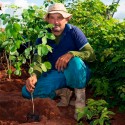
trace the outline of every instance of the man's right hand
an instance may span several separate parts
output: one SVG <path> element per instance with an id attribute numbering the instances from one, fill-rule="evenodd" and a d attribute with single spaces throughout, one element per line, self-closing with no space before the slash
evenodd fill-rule
<path id="1" fill-rule="evenodd" d="M 34 74 L 26 80 L 26 88 L 29 92 L 33 92 L 35 88 L 35 85 L 37 81 L 37 76 Z"/>

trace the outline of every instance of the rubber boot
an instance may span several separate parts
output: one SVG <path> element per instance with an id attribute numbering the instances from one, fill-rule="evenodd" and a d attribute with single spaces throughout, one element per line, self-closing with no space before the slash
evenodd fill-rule
<path id="1" fill-rule="evenodd" d="M 76 98 L 75 103 L 75 112 L 74 117 L 77 121 L 78 115 L 78 113 L 80 110 L 82 112 L 85 106 L 85 98 L 86 100 L 85 92 L 85 88 L 81 89 L 75 89 L 75 94 Z M 78 111 L 78 110 L 79 110 L 79 111 Z"/>
<path id="2" fill-rule="evenodd" d="M 68 106 L 69 104 L 70 99 L 72 95 L 72 91 L 70 89 L 66 88 L 61 88 L 63 89 L 56 90 L 56 95 L 60 97 L 61 99 L 59 103 L 57 103 L 57 106 Z"/>

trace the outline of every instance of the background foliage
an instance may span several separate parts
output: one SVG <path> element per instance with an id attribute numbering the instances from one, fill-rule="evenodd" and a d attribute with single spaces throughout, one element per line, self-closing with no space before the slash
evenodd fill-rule
<path id="1" fill-rule="evenodd" d="M 121 22 L 120 21 L 113 18 L 107 14 L 107 10 L 109 11 L 113 11 L 112 9 L 108 10 L 110 6 L 107 6 L 103 4 L 100 0 L 84 0 L 84 2 L 77 2 L 72 4 L 70 9 L 69 10 L 73 15 L 72 19 L 70 23 L 71 23 L 81 28 L 85 35 L 87 36 L 88 40 L 93 47 L 95 51 L 96 55 L 96 60 L 94 63 L 90 64 L 91 69 L 92 67 L 93 74 L 92 78 L 89 84 L 93 89 L 95 93 L 93 94 L 96 96 L 101 96 L 102 98 L 107 100 L 110 104 L 110 106 L 117 105 L 121 105 L 123 111 L 124 104 L 125 102 L 123 101 L 125 98 L 124 86 L 125 82 L 125 21 Z M 113 101 L 110 102 L 110 101 L 112 97 Z M 115 4 L 116 9 L 117 11 L 117 7 Z M 74 8 L 76 8 L 75 10 L 74 12 Z"/>

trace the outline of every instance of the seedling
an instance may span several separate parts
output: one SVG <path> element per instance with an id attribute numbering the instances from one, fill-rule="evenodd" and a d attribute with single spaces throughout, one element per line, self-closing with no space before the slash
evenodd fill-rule
<path id="1" fill-rule="evenodd" d="M 27 116 L 27 121 L 30 122 L 28 121 L 33 122 L 39 122 L 40 120 L 40 119 L 39 115 L 35 114 L 34 105 L 34 104 L 33 91 L 32 93 L 31 91 L 31 98 L 32 104 L 33 110 L 32 108 L 32 113 L 28 113 Z"/>

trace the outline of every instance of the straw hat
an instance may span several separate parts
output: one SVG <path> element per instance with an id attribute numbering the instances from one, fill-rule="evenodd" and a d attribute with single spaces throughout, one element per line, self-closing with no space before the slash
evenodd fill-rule
<path id="1" fill-rule="evenodd" d="M 68 13 L 64 5 L 65 4 L 60 3 L 56 3 L 51 5 L 50 5 L 48 9 L 47 13 L 44 18 L 45 20 L 46 21 L 47 21 L 48 15 L 49 14 L 56 13 L 60 13 L 64 18 L 68 18 L 68 16 L 70 20 L 72 16 L 72 14 Z"/>

